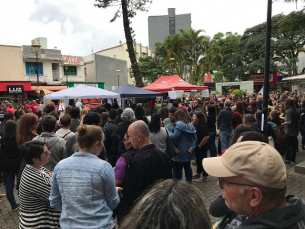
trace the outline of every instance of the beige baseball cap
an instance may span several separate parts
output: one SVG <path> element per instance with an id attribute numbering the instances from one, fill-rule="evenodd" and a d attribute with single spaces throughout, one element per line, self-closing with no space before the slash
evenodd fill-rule
<path id="1" fill-rule="evenodd" d="M 280 189 L 286 187 L 287 181 L 287 174 L 286 167 L 281 156 L 273 147 L 266 143 L 255 141 L 246 141 L 244 142 L 236 143 L 229 148 L 227 150 L 221 157 L 205 158 L 202 162 L 204 170 L 210 175 L 216 177 L 225 177 L 240 176 L 256 184 L 271 188 Z"/>

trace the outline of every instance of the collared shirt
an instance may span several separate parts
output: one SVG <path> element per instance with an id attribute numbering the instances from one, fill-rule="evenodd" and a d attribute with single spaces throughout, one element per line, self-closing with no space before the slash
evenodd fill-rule
<path id="1" fill-rule="evenodd" d="M 115 181 L 113 169 L 109 163 L 100 159 L 95 155 L 88 153 L 76 152 L 70 157 L 60 162 L 55 168 L 51 181 L 50 206 L 61 210 L 60 224 L 61 228 L 101 228 L 110 229 L 114 227 L 114 222 L 112 217 L 113 211 L 118 205 L 120 200 L 118 195 L 116 192 Z"/>

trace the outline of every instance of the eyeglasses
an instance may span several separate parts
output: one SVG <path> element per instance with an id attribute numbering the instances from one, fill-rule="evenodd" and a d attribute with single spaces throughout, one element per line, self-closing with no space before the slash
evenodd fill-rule
<path id="1" fill-rule="evenodd" d="M 262 189 L 258 187 L 253 185 L 245 184 L 230 182 L 225 181 L 223 178 L 218 178 L 219 185 L 221 189 L 225 189 L 223 188 L 223 184 L 225 184 L 237 185 L 241 186 L 256 187 L 260 189 L 262 192 L 264 196 L 265 194 L 262 190 Z"/>

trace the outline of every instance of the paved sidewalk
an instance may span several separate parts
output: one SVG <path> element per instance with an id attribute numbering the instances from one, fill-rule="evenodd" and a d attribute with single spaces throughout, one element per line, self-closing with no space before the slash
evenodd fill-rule
<path id="1" fill-rule="evenodd" d="M 292 165 L 287 166 L 288 176 L 288 181 L 287 194 L 293 194 L 305 199 L 305 175 L 301 174 L 294 173 L 294 164 L 290 164 Z M 18 211 L 12 213 L 10 205 L 5 196 L 1 200 L 4 202 L 0 203 L 0 209 L 2 209 L 2 212 L 0 212 L 0 229 L 14 229 L 18 228 Z M 207 208 L 209 207 L 209 203 L 216 197 L 221 194 L 221 190 L 216 186 L 217 178 L 212 177 L 208 177 L 207 181 L 203 183 L 199 183 L 193 182 L 193 185 L 200 189 L 203 194 L 205 198 L 205 203 Z M 305 151 L 302 150 L 297 154 L 296 163 L 299 163 L 305 161 Z M 2 184 L 0 187 L 0 193 L 5 193 L 5 190 Z M 212 222 L 215 222 L 216 218 L 211 217 Z M 192 166 L 194 172 L 196 170 L 196 166 Z M 18 200 L 17 194 L 16 199 Z"/>

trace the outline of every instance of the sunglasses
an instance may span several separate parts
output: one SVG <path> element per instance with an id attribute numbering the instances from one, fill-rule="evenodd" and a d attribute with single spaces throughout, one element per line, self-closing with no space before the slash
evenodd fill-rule
<path id="1" fill-rule="evenodd" d="M 226 184 L 237 185 L 241 186 L 256 187 L 260 189 L 262 192 L 264 196 L 266 194 L 261 190 L 262 189 L 258 187 L 253 185 L 245 184 L 230 182 L 225 181 L 223 178 L 218 178 L 219 185 L 221 189 L 224 189 L 223 185 Z"/>

